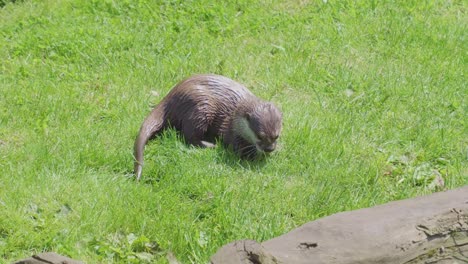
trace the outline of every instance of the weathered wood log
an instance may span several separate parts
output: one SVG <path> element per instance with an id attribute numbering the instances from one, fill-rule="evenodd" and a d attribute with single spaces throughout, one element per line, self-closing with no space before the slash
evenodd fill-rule
<path id="1" fill-rule="evenodd" d="M 41 253 L 33 256 L 30 258 L 25 259 L 17 261 L 13 264 L 83 264 L 83 262 L 71 259 L 67 257 L 56 254 L 58 253 L 50 252 L 44 252 L 46 253 Z"/>
<path id="2" fill-rule="evenodd" d="M 245 263 L 262 264 L 285 263 L 316 263 L 339 264 L 362 263 L 403 263 L 407 264 L 422 263 L 468 263 L 468 185 L 461 188 L 406 200 L 397 201 L 369 208 L 340 213 L 319 219 L 308 223 L 286 234 L 261 243 L 250 240 L 244 240 L 231 243 L 221 248 L 211 259 L 211 264 L 232 264 Z"/>

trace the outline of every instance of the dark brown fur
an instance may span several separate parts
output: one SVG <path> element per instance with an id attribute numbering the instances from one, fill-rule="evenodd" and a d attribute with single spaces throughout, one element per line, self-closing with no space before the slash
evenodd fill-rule
<path id="1" fill-rule="evenodd" d="M 152 111 L 142 124 L 134 145 L 135 162 L 134 171 L 138 180 L 140 178 L 142 169 L 144 148 L 148 140 L 157 135 L 164 129 L 170 126 L 181 132 L 187 143 L 202 147 L 212 147 L 217 137 L 222 139 L 224 145 L 231 146 L 242 157 L 252 158 L 259 152 L 272 152 L 275 148 L 277 139 L 281 131 L 282 116 L 280 111 L 271 103 L 260 100 L 246 88 L 242 85 L 228 78 L 217 75 L 195 75 L 177 84 L 168 94 Z"/>

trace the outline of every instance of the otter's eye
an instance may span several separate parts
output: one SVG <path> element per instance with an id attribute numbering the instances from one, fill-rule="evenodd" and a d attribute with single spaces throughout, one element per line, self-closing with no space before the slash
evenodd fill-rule
<path id="1" fill-rule="evenodd" d="M 279 136 L 277 135 L 272 137 L 273 141 L 276 141 L 277 140 Z"/>
<path id="2" fill-rule="evenodd" d="M 258 138 L 262 140 L 264 140 L 266 136 L 265 133 L 261 132 L 259 133 L 258 134 Z"/>

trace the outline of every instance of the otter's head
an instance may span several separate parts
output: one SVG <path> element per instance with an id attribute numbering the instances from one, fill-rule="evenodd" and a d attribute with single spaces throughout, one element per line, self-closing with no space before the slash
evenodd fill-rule
<path id="1" fill-rule="evenodd" d="M 271 152 L 276 149 L 277 140 L 280 135 L 282 128 L 282 114 L 272 103 L 267 102 L 263 103 L 259 103 L 252 111 L 246 113 L 244 117 L 243 134 L 245 139 L 250 143 L 256 147 L 257 151 L 265 153 Z"/>

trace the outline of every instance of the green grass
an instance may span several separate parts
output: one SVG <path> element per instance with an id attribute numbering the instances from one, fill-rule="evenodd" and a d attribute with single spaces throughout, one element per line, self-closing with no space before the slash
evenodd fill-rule
<path id="1" fill-rule="evenodd" d="M 262 241 L 275 237 L 311 220 L 338 212 L 365 207 L 468 184 L 467 76 L 467 3 L 463 1 L 281 1 L 232 1 L 216 3 L 212 1 L 97 1 L 0 1 L 0 35 L 0 259 L 9 262 L 43 251 L 55 251 L 90 263 L 165 262 L 169 251 L 182 263 L 206 263 L 219 247 L 232 241 L 246 238 Z M 265 162 L 244 163 L 223 148 L 201 149 L 185 146 L 171 130 L 147 146 L 143 181 L 138 183 L 131 178 L 133 141 L 145 116 L 175 83 L 192 74 L 209 72 L 223 74 L 243 83 L 260 97 L 274 101 L 284 112 L 284 128 L 278 151 Z M 431 187 L 435 169 L 445 180 L 445 187 Z"/>

